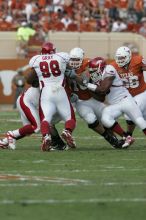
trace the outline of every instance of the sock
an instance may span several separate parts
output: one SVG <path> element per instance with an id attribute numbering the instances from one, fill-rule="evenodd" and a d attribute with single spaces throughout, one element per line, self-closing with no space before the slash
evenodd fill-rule
<path id="1" fill-rule="evenodd" d="M 72 119 L 67 121 L 66 121 L 65 125 L 65 129 L 70 131 L 71 133 L 73 131 L 76 125 L 76 121 Z"/>
<path id="2" fill-rule="evenodd" d="M 125 136 L 132 136 L 133 134 L 133 132 L 127 131 L 126 133 L 125 131 Z"/>
<path id="3" fill-rule="evenodd" d="M 110 129 L 114 132 L 122 137 L 126 134 L 125 133 L 124 131 L 118 123 L 119 122 L 115 122 L 114 124 Z"/>
<path id="4" fill-rule="evenodd" d="M 112 145 L 118 145 L 118 141 L 117 137 L 113 135 L 113 134 L 108 132 L 106 129 L 102 135 L 106 141 L 107 141 Z"/>
<path id="5" fill-rule="evenodd" d="M 41 132 L 43 136 L 47 136 L 45 135 L 50 134 L 50 127 L 48 122 L 46 121 L 42 121 L 41 126 Z"/>
<path id="6" fill-rule="evenodd" d="M 143 132 L 146 136 L 146 127 L 144 130 L 143 128 Z"/>
<path id="7" fill-rule="evenodd" d="M 27 125 L 23 126 L 23 127 L 19 129 L 19 132 L 22 138 L 23 135 L 23 137 L 27 135 L 29 135 L 33 133 L 34 133 L 34 129 L 32 125 Z"/>
<path id="8" fill-rule="evenodd" d="M 13 135 L 16 139 L 17 138 L 21 136 L 18 128 L 17 130 L 13 130 L 12 133 L 12 137 Z M 11 133 L 11 132 L 10 131 L 10 133 Z"/>

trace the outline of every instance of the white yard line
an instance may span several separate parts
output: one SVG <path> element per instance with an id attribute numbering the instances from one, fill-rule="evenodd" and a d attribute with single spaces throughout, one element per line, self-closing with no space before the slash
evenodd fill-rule
<path id="1" fill-rule="evenodd" d="M 1 122 L 3 121 L 4 122 L 21 122 L 21 123 L 23 122 L 19 119 L 1 119 L 0 118 Z"/>
<path id="2" fill-rule="evenodd" d="M 0 200 L 0 205 L 6 205 L 21 204 L 25 204 L 29 205 L 40 204 L 40 205 L 47 204 L 73 204 L 88 203 L 86 204 L 95 203 L 119 203 L 123 202 L 138 203 L 144 203 L 146 202 L 146 198 L 110 198 L 112 199 L 106 198 L 91 198 L 89 199 L 77 199 L 59 200 L 54 199 L 42 200 Z"/>
<path id="3" fill-rule="evenodd" d="M 80 184 L 74 183 L 61 183 L 57 182 L 57 183 L 54 181 L 54 182 L 53 181 L 50 183 L 51 182 L 46 183 L 46 182 L 41 183 L 43 182 L 39 183 L 38 182 L 36 183 L 0 183 L 0 187 L 11 187 L 9 188 L 15 187 L 13 188 L 18 187 L 39 187 L 46 186 L 50 186 L 50 184 L 52 183 L 53 185 L 58 184 L 56 185 L 63 186 L 69 186 L 74 187 L 72 186 L 77 186 Z M 94 185 L 92 184 L 84 184 L 87 185 Z"/>
<path id="4" fill-rule="evenodd" d="M 120 186 L 134 186 L 145 185 L 146 187 L 146 182 L 105 182 L 107 183 L 103 183 L 102 185 L 107 186 L 117 186 L 115 185 Z"/>
<path id="5" fill-rule="evenodd" d="M 7 174 L 1 174 L 0 177 L 0 182 L 5 181 L 28 181 L 45 182 L 53 183 L 64 184 L 83 184 L 87 185 L 91 183 L 91 181 L 90 180 L 78 179 L 65 178 L 61 177 L 44 176 L 31 176 L 16 174 L 17 175 Z"/>
<path id="6" fill-rule="evenodd" d="M 77 169 L 71 170 L 59 169 L 55 169 L 54 168 L 53 173 L 64 173 L 68 172 L 72 173 L 89 172 L 89 173 L 94 172 L 98 173 L 99 172 L 107 172 L 120 171 L 120 172 L 122 171 L 127 172 L 132 171 L 130 172 L 141 171 L 146 171 L 146 168 L 140 168 L 142 167 L 136 168 L 128 168 L 124 167 L 122 168 L 116 167 L 112 167 L 105 169 L 107 168 L 101 168 L 97 166 L 97 169 L 95 169 L 95 165 L 91 166 L 89 166 L 89 168 L 92 167 L 90 168 L 94 167 L 94 169 Z M 13 174 L 17 175 L 18 174 L 18 170 L 8 171 L 2 171 L 1 169 L 0 174 L 1 175 L 15 175 Z M 48 173 L 48 171 L 46 170 L 27 170 L 23 171 L 23 173 Z M 51 163 L 50 165 L 52 165 Z M 59 165 L 60 167 L 60 164 Z"/>
<path id="7" fill-rule="evenodd" d="M 0 183 L 0 187 L 11 187 L 9 188 L 15 187 L 13 188 L 18 187 L 42 187 L 42 183 L 43 181 L 43 186 L 49 186 L 51 182 L 52 184 L 53 182 L 53 185 L 57 184 L 58 186 L 60 183 L 60 186 L 72 186 L 70 187 L 75 186 L 75 187 L 80 185 L 77 183 L 67 183 L 52 181 L 47 181 L 47 182 L 43 180 L 40 182 L 34 183 L 30 183 L 28 182 L 22 183 L 21 179 L 20 182 L 16 183 L 11 183 L 13 182 L 9 183 L 5 182 L 6 183 Z M 121 186 L 146 186 L 146 182 L 112 182 L 98 183 L 100 184 L 96 183 L 91 183 L 91 182 L 87 184 L 84 184 L 84 186 L 97 186 L 101 187 L 100 186 L 104 187 Z M 82 186 L 83 188 L 83 185 Z"/>

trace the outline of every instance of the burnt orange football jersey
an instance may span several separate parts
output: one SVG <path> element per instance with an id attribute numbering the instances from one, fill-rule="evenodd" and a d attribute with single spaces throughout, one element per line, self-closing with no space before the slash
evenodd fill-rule
<path id="1" fill-rule="evenodd" d="M 72 88 L 74 93 L 76 93 L 78 95 L 79 99 L 83 100 L 87 100 L 91 98 L 92 96 L 89 90 L 84 87 L 85 86 L 80 85 L 76 82 L 74 82 Z M 81 66 L 77 71 L 76 69 L 76 73 L 79 75 L 82 75 L 84 72 L 85 71 L 88 69 L 89 59 L 87 58 L 86 57 L 83 61 L 83 62 Z"/>
<path id="2" fill-rule="evenodd" d="M 138 56 L 133 55 L 130 62 L 129 67 L 127 69 L 122 67 L 118 67 L 118 66 L 114 60 L 112 63 L 109 63 L 114 66 L 123 82 L 125 87 L 129 90 L 130 94 L 133 96 L 137 95 L 145 91 L 146 89 L 146 84 L 144 80 L 143 71 L 143 66 L 146 66 L 146 63 L 143 62 L 143 57 L 138 55 Z"/>

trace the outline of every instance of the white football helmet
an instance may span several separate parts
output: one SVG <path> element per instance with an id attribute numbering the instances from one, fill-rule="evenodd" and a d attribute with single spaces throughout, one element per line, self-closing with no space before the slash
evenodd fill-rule
<path id="1" fill-rule="evenodd" d="M 131 59 L 131 55 L 132 55 L 131 51 L 128 47 L 124 46 L 120 47 L 119 47 L 116 52 L 115 56 L 115 60 L 119 67 L 122 67 L 129 63 Z"/>
<path id="2" fill-rule="evenodd" d="M 79 69 L 82 64 L 84 56 L 84 53 L 83 49 L 79 48 L 73 48 L 70 52 L 70 57 L 69 64 L 72 68 L 77 69 Z"/>

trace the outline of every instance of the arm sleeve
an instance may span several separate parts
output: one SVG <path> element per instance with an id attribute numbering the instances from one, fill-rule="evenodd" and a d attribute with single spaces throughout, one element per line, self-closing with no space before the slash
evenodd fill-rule
<path id="1" fill-rule="evenodd" d="M 33 68 L 34 66 L 35 68 L 35 63 L 37 59 L 39 56 L 40 55 L 35 55 L 37 56 L 33 56 L 30 60 L 29 63 L 29 67 Z"/>
<path id="2" fill-rule="evenodd" d="M 68 63 L 70 58 L 69 54 L 65 52 L 61 52 L 57 54 L 59 55 L 59 56 L 63 58 L 64 62 Z"/>

